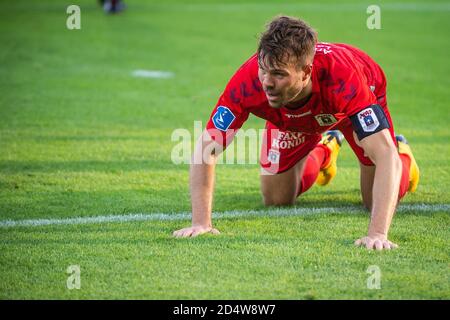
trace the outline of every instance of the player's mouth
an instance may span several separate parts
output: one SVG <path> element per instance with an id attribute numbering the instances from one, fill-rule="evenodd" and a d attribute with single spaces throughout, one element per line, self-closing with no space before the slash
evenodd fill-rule
<path id="1" fill-rule="evenodd" d="M 266 92 L 266 95 L 269 101 L 274 101 L 279 100 L 280 96 L 280 95 L 273 92 Z"/>

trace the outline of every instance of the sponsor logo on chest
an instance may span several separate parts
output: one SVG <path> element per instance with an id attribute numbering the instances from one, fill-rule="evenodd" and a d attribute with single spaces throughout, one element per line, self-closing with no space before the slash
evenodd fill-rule
<path id="1" fill-rule="evenodd" d="M 279 132 L 277 137 L 272 139 L 272 148 L 277 149 L 290 149 L 296 147 L 305 142 L 305 136 L 300 132 L 280 131 L 282 132 Z"/>
<path id="2" fill-rule="evenodd" d="M 337 122 L 337 119 L 331 114 L 319 114 L 314 117 L 320 126 L 330 126 Z"/>
<path id="3" fill-rule="evenodd" d="M 298 114 L 286 114 L 286 117 L 290 119 L 295 118 L 299 118 L 307 116 L 312 114 L 311 110 L 304 113 Z"/>

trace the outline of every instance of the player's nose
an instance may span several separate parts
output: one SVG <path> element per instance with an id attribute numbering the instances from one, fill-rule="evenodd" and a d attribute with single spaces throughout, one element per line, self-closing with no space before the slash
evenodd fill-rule
<path id="1" fill-rule="evenodd" d="M 265 91 L 267 91 L 273 89 L 275 85 L 274 84 L 273 80 L 269 77 L 264 77 L 263 80 L 262 84 Z"/>

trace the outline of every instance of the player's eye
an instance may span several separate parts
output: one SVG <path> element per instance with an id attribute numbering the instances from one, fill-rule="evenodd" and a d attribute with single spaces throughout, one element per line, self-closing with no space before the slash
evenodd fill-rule
<path id="1" fill-rule="evenodd" d="M 286 75 L 283 73 L 275 73 L 274 76 L 279 79 L 281 79 L 285 77 Z"/>

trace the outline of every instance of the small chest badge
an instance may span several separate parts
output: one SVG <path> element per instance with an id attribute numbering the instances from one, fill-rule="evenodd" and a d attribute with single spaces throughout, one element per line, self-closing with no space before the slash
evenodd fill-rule
<path id="1" fill-rule="evenodd" d="M 315 118 L 320 126 L 329 126 L 337 122 L 336 118 L 331 114 L 319 114 L 315 116 Z"/>

